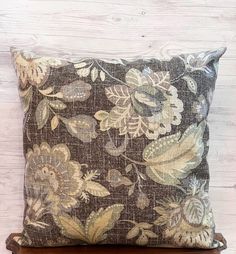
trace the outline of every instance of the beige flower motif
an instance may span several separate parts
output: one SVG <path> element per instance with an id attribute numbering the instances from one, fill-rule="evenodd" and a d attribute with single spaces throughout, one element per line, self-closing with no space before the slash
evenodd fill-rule
<path id="1" fill-rule="evenodd" d="M 50 67 L 57 68 L 61 67 L 69 63 L 66 63 L 68 62 L 56 58 L 46 57 L 41 57 L 35 56 L 31 53 L 24 53 L 13 48 L 11 51 L 16 72 L 19 79 L 21 88 L 24 89 L 27 85 L 28 83 L 35 86 L 40 87 L 45 84 L 49 76 L 50 72 Z"/>
<path id="2" fill-rule="evenodd" d="M 99 174 L 95 171 L 88 171 L 84 176 L 81 170 L 82 166 L 88 167 L 86 164 L 80 164 L 79 162 L 71 160 L 71 155 L 68 147 L 64 144 L 60 144 L 56 145 L 51 148 L 45 141 L 39 146 L 34 144 L 33 150 L 29 149 L 26 155 L 27 162 L 26 167 L 27 171 L 26 178 L 26 188 L 42 189 L 47 195 L 47 201 L 51 202 L 50 208 L 52 213 L 55 214 L 62 210 L 68 210 L 79 205 L 79 197 L 87 202 L 89 199 L 88 193 L 95 196 L 103 197 L 110 194 L 107 189 L 97 182 L 93 181 Z"/>
<path id="3" fill-rule="evenodd" d="M 48 195 L 48 199 L 52 201 L 55 205 L 53 206 L 60 206 L 65 209 L 68 209 L 78 204 L 76 197 L 82 193 L 84 185 L 84 182 L 82 178 L 81 166 L 83 166 L 78 162 L 70 160 L 70 152 L 68 148 L 65 144 L 60 144 L 56 145 L 51 148 L 45 141 L 39 146 L 34 144 L 33 150 L 29 149 L 26 156 L 27 162 L 26 166 L 28 179 L 27 178 L 26 186 L 37 186 L 44 190 Z"/>
<path id="4" fill-rule="evenodd" d="M 150 202 L 150 201 L 148 197 L 145 193 L 141 192 L 140 192 L 138 196 L 138 198 L 136 202 L 136 205 L 139 209 L 143 210 L 147 207 L 149 206 Z"/>
<path id="5" fill-rule="evenodd" d="M 105 90 L 107 98 L 115 105 L 109 113 L 105 111 L 99 111 L 95 113 L 95 118 L 100 121 L 100 128 L 103 132 L 112 128 L 118 128 L 121 136 L 129 133 L 132 138 L 140 136 L 144 134 L 150 139 L 155 139 L 159 136 L 171 131 L 171 125 L 179 125 L 181 121 L 181 113 L 183 110 L 183 103 L 178 97 L 177 89 L 170 84 L 170 77 L 168 72 L 153 72 L 150 68 L 146 68 L 142 72 L 136 69 L 130 69 L 126 75 L 126 84 L 120 85 L 116 85 L 106 88 Z"/>
<path id="6" fill-rule="evenodd" d="M 187 195 L 183 197 L 174 196 L 158 201 L 158 206 L 153 209 L 159 214 L 158 218 L 154 223 L 159 226 L 164 226 L 165 224 L 164 235 L 165 237 L 173 242 L 175 246 L 187 247 L 208 248 L 213 248 L 214 230 L 214 225 L 212 211 L 210 207 L 208 194 L 204 190 L 205 182 L 203 183 L 196 180 L 196 178 L 192 178 L 190 184 L 189 188 L 186 193 Z"/>

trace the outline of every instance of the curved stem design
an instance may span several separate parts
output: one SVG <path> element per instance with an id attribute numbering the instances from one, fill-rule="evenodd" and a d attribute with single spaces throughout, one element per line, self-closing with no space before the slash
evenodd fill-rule
<path id="1" fill-rule="evenodd" d="M 134 225 L 138 224 L 134 221 L 130 220 L 119 220 L 122 222 L 129 222 L 133 224 Z"/>
<path id="2" fill-rule="evenodd" d="M 121 154 L 122 157 L 126 159 L 135 164 L 140 165 L 146 166 L 149 165 L 145 162 L 141 162 L 134 160 L 123 154 Z"/>
<path id="3" fill-rule="evenodd" d="M 121 80 L 116 78 L 113 76 L 99 64 L 97 60 L 95 60 L 96 63 L 102 70 L 103 71 L 110 77 L 115 80 L 124 85 L 128 85 L 126 83 Z"/>

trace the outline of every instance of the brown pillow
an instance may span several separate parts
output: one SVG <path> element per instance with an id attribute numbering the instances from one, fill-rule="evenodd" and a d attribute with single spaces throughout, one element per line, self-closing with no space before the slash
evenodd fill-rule
<path id="1" fill-rule="evenodd" d="M 104 60 L 87 58 L 74 61 L 44 56 L 39 56 L 13 48 L 11 51 L 16 72 L 19 79 L 19 91 L 25 113 L 24 124 L 24 153 L 26 161 L 25 174 L 25 202 L 24 229 L 21 236 L 15 239 L 20 245 L 37 247 L 88 244 L 112 244 L 178 247 L 214 248 L 219 246 L 219 242 L 214 239 L 214 222 L 208 195 L 209 175 L 207 160 L 209 133 L 207 123 L 207 117 L 216 81 L 218 60 L 225 53 L 225 48 L 193 54 L 185 54 L 173 57 L 169 62 L 156 59 L 128 61 L 120 59 L 116 60 Z"/>

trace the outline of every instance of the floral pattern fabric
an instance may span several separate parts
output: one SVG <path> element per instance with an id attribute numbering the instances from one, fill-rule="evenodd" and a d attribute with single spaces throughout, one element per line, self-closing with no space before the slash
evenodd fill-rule
<path id="1" fill-rule="evenodd" d="M 171 131 L 171 125 L 179 125 L 181 121 L 181 113 L 183 110 L 183 102 L 178 99 L 177 89 L 173 86 L 170 85 L 170 77 L 168 72 L 158 72 L 154 73 L 151 69 L 145 68 L 141 73 L 139 70 L 132 68 L 125 75 L 126 84 L 112 86 L 105 88 L 105 92 L 108 99 L 111 102 L 116 105 L 114 106 L 109 113 L 103 112 L 107 116 L 101 120 L 105 126 L 101 125 L 101 129 L 105 131 L 111 128 L 118 128 L 121 136 L 128 133 L 132 138 L 138 137 L 144 134 L 150 139 L 156 139 L 160 135 Z"/>
<path id="2" fill-rule="evenodd" d="M 207 118 L 215 87 L 218 60 L 226 49 L 176 56 L 167 62 L 156 59 L 128 61 L 120 59 L 114 60 L 104 60 L 87 58 L 76 61 L 36 55 L 12 48 L 11 52 L 15 69 L 19 80 L 19 93 L 25 114 L 24 123 L 24 153 L 26 161 L 24 194 L 25 198 L 24 230 L 17 240 L 21 245 L 35 247 L 86 244 L 120 244 L 149 246 L 213 248 L 220 244 L 214 239 L 214 222 L 208 195 L 209 173 L 206 157 L 208 150 L 208 134 Z"/>

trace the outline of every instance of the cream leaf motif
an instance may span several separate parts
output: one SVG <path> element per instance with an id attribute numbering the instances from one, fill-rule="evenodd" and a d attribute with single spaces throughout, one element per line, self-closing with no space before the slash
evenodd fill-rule
<path id="1" fill-rule="evenodd" d="M 186 177 L 190 173 L 192 169 L 196 168 L 201 162 L 204 149 L 203 135 L 205 130 L 206 122 L 204 121 L 199 124 L 200 125 L 194 124 L 192 125 L 185 131 L 183 135 L 179 133 L 158 139 L 158 140 L 152 142 L 146 146 L 143 152 L 143 157 L 147 164 L 146 172 L 149 177 L 154 181 L 161 184 L 168 185 L 176 185 L 180 184 L 180 180 Z"/>
<path id="2" fill-rule="evenodd" d="M 84 226 L 79 219 L 75 217 L 71 217 L 67 214 L 63 214 L 55 218 L 55 221 L 61 230 L 62 234 L 72 239 L 80 240 L 87 243 L 93 244 L 101 242 L 106 239 L 107 235 L 106 233 L 114 227 L 115 223 L 119 220 L 121 213 L 124 209 L 124 205 L 120 204 L 115 204 L 110 206 L 105 209 L 101 208 L 96 212 L 91 212 L 86 221 Z"/>

